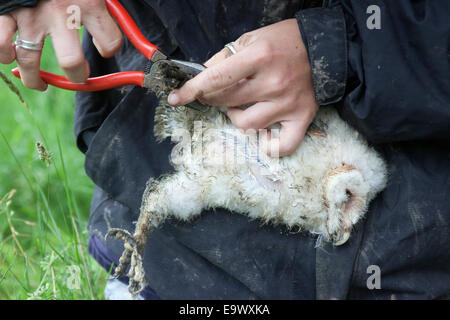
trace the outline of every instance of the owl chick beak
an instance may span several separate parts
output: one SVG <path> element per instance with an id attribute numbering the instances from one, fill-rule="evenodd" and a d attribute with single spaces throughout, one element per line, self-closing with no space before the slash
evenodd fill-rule
<path id="1" fill-rule="evenodd" d="M 336 246 L 340 246 L 344 244 L 348 241 L 349 237 L 350 237 L 351 231 L 350 229 L 345 229 L 343 233 L 341 234 L 339 238 L 335 239 L 333 243 Z"/>

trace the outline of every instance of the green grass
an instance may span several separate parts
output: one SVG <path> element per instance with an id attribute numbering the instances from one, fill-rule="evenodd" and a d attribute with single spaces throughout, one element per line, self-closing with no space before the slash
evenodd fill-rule
<path id="1" fill-rule="evenodd" d="M 27 89 L 9 73 L 16 64 L 6 66 L 0 64 L 0 70 L 16 85 L 29 107 L 28 109 L 0 78 L 0 295 L 0 299 L 103 299 L 103 292 L 107 275 L 87 253 L 87 243 L 88 233 L 85 226 L 88 218 L 93 185 L 86 175 L 83 168 L 84 156 L 76 147 L 73 132 L 74 93 L 50 87 L 45 93 L 37 92 Z M 62 74 L 48 40 L 43 55 L 41 67 L 46 70 Z M 53 154 L 50 166 L 41 161 L 35 145 L 37 141 L 41 141 L 47 150 Z M 80 278 L 79 289 L 74 281 Z"/>

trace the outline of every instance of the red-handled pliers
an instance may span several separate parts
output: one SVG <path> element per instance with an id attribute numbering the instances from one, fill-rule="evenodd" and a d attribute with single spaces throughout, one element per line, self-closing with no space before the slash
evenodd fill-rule
<path id="1" fill-rule="evenodd" d="M 157 93 L 166 88 L 180 87 L 183 83 L 192 78 L 206 68 L 201 64 L 185 61 L 170 59 L 156 46 L 149 42 L 142 33 L 132 18 L 123 6 L 116 0 L 105 0 L 106 5 L 109 12 L 115 19 L 128 39 L 136 48 L 140 52 L 153 63 L 149 73 L 134 71 L 120 72 L 88 79 L 83 83 L 73 83 L 65 77 L 40 70 L 40 74 L 43 81 L 51 85 L 68 90 L 77 91 L 101 91 L 127 85 L 137 85 L 146 88 L 148 88 Z M 205 111 L 209 108 L 196 101 L 188 105 L 188 106 L 201 111 Z M 11 71 L 16 77 L 20 78 L 20 73 L 18 68 Z"/>

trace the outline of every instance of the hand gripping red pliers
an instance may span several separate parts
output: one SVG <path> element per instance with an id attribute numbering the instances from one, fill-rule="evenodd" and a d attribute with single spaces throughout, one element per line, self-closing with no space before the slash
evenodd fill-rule
<path id="1" fill-rule="evenodd" d="M 88 79 L 83 83 L 73 83 L 63 76 L 57 75 L 44 71 L 39 71 L 43 81 L 51 85 L 68 90 L 77 91 L 101 91 L 127 85 L 136 85 L 150 89 L 156 93 L 172 88 L 180 87 L 188 80 L 194 77 L 206 68 L 201 64 L 185 61 L 170 59 L 156 46 L 149 42 L 142 33 L 132 18 L 123 6 L 116 0 L 105 0 L 106 5 L 109 12 L 115 19 L 128 39 L 136 48 L 140 52 L 153 63 L 148 73 L 137 71 L 120 72 Z M 200 111 L 205 111 L 209 108 L 197 101 L 192 102 L 188 106 Z M 20 73 L 18 68 L 11 71 L 16 77 L 20 78 Z"/>

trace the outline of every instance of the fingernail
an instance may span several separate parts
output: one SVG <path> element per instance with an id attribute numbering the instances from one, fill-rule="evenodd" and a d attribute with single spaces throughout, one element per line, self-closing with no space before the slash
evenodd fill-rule
<path id="1" fill-rule="evenodd" d="M 48 89 L 48 84 L 46 82 L 42 81 L 41 82 L 41 83 L 38 89 L 36 89 L 42 92 L 46 92 Z"/>
<path id="2" fill-rule="evenodd" d="M 178 104 L 180 100 L 178 96 L 174 93 L 172 92 L 168 97 L 168 103 L 172 105 L 176 105 Z"/>

